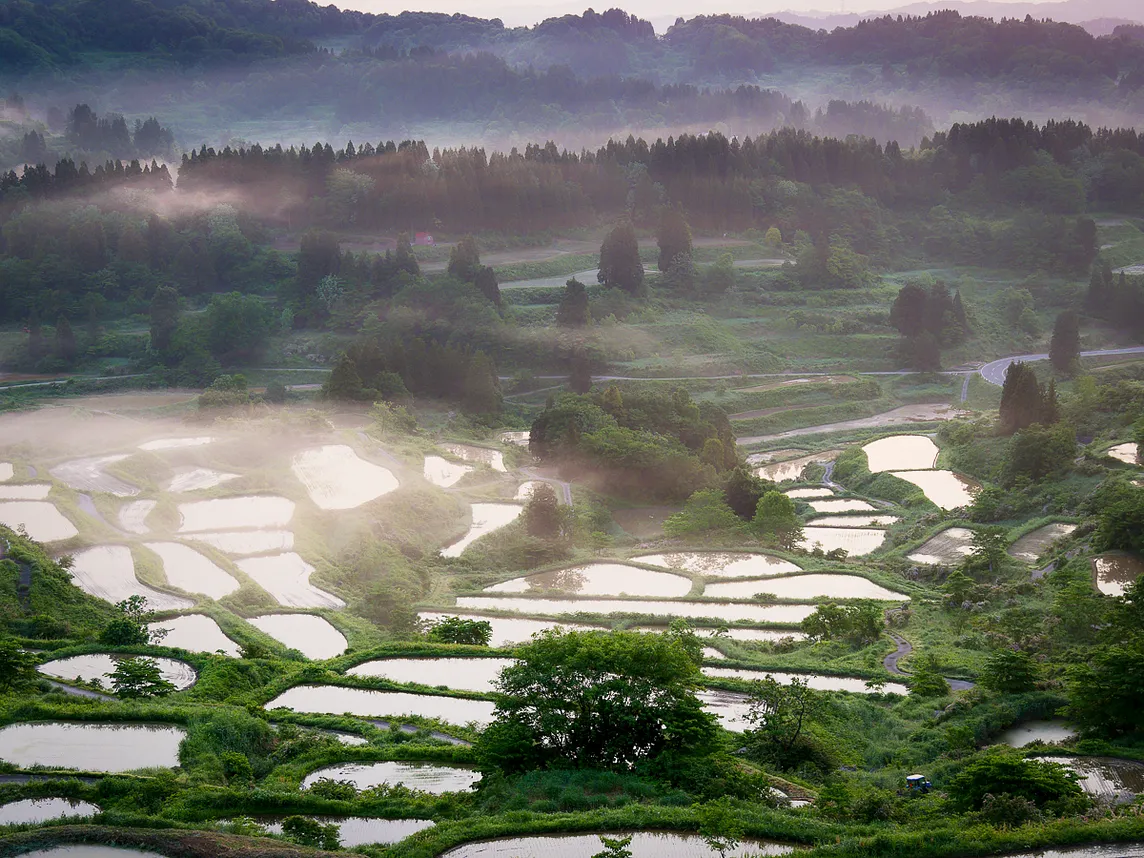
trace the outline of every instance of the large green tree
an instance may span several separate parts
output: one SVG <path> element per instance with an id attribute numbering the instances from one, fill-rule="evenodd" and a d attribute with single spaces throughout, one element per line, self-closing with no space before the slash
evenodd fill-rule
<path id="1" fill-rule="evenodd" d="M 754 519 L 755 527 L 764 538 L 773 541 L 778 545 L 789 550 L 794 548 L 803 540 L 803 532 L 801 522 L 796 512 L 794 502 L 785 494 L 773 490 L 765 493 L 758 502 Z"/>
<path id="2" fill-rule="evenodd" d="M 155 289 L 149 308 L 150 322 L 150 348 L 161 355 L 167 353 L 170 349 L 173 335 L 178 327 L 180 318 L 180 309 L 178 291 L 171 286 L 161 285 Z"/>
<path id="3" fill-rule="evenodd" d="M 1071 310 L 1067 310 L 1060 313 L 1056 319 L 1049 349 L 1049 357 L 1054 369 L 1063 374 L 1070 375 L 1075 371 L 1079 363 L 1080 355 L 1080 341 L 1079 318 L 1076 312 Z"/>
<path id="4" fill-rule="evenodd" d="M 1004 379 L 999 414 L 1002 431 L 1007 435 L 1041 421 L 1043 406 L 1043 391 L 1031 366 L 1021 361 L 1017 361 L 1009 365 Z"/>
<path id="5" fill-rule="evenodd" d="M 642 294 L 644 285 L 644 267 L 640 259 L 638 242 L 634 227 L 630 222 L 624 221 L 614 227 L 605 238 L 600 250 L 600 267 L 597 280 L 609 288 L 617 288 L 634 295 Z"/>
<path id="6" fill-rule="evenodd" d="M 447 269 L 449 275 L 461 281 L 471 283 L 475 282 L 481 267 L 479 248 L 474 237 L 466 234 L 451 250 Z"/>
<path id="7" fill-rule="evenodd" d="M 494 721 L 477 745 L 484 766 L 516 771 L 548 765 L 625 769 L 664 754 L 703 755 L 711 751 L 717 731 L 714 717 L 705 711 L 695 694 L 701 679 L 697 663 L 684 646 L 672 636 L 629 632 L 551 631 L 543 632 L 516 652 L 517 662 L 504 670 L 496 684 L 500 693 Z"/>

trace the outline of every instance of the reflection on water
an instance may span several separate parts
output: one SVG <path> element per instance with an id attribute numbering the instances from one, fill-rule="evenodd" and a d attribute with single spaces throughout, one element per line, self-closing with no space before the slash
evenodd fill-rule
<path id="1" fill-rule="evenodd" d="M 89 548 L 74 555 L 74 564 L 70 570 L 73 583 L 86 593 L 114 604 L 136 595 L 144 597 L 150 610 L 182 610 L 192 607 L 193 602 L 184 598 L 164 593 L 139 582 L 135 576 L 133 559 L 129 547 L 120 545 Z"/>
<path id="2" fill-rule="evenodd" d="M 1057 522 L 1046 525 L 1020 537 L 1009 549 L 1008 553 L 1012 556 L 1030 563 L 1035 563 L 1040 556 L 1050 547 L 1053 542 L 1072 533 L 1078 526 L 1074 524 Z"/>
<path id="3" fill-rule="evenodd" d="M 383 784 L 400 785 L 422 792 L 437 794 L 470 790 L 481 777 L 479 772 L 472 769 L 417 762 L 386 762 L 340 764 L 319 769 L 306 776 L 302 788 L 308 788 L 320 779 L 349 780 L 360 790 L 370 789 Z"/>
<path id="4" fill-rule="evenodd" d="M 997 739 L 998 743 L 1018 748 L 1023 747 L 1037 741 L 1048 743 L 1057 743 L 1076 736 L 1076 731 L 1065 722 L 1061 720 L 1037 720 L 1014 725 L 1000 734 Z"/>
<path id="5" fill-rule="evenodd" d="M 1132 801 L 1136 795 L 1144 793 L 1144 763 L 1124 759 L 1105 757 L 1087 757 L 1047 756 L 1040 759 L 1062 765 L 1077 773 L 1080 778 L 1079 782 L 1084 791 L 1095 797 L 1118 802 Z"/>
<path id="6" fill-rule="evenodd" d="M 483 692 L 494 691 L 494 682 L 504 668 L 514 663 L 514 659 L 502 658 L 388 658 L 363 663 L 347 670 L 347 675 L 378 677 L 401 683 L 416 683 L 431 687 L 443 686 L 450 689 Z"/>
<path id="7" fill-rule="evenodd" d="M 1101 593 L 1111 596 L 1122 596 L 1127 586 L 1136 581 L 1139 576 L 1144 575 L 1144 560 L 1135 555 L 1120 553 L 1109 553 L 1092 559 L 1092 563 L 1097 587 Z"/>
<path id="8" fill-rule="evenodd" d="M 471 471 L 473 467 L 451 462 L 441 457 L 433 455 L 425 458 L 423 468 L 423 474 L 426 480 L 439 487 L 446 488 L 456 484 L 463 476 Z"/>
<path id="9" fill-rule="evenodd" d="M 0 806 L 0 825 L 37 823 L 67 817 L 89 817 L 101 812 L 99 807 L 88 802 L 61 798 L 37 798 L 11 802 Z"/>
<path id="10" fill-rule="evenodd" d="M 460 557 L 466 548 L 478 539 L 511 523 L 523 512 L 523 506 L 516 504 L 490 503 L 473 503 L 472 508 L 472 522 L 469 532 L 460 540 L 441 550 L 441 556 L 451 558 Z"/>
<path id="11" fill-rule="evenodd" d="M 157 853 L 126 848 L 97 845 L 73 844 L 69 845 L 51 847 L 46 849 L 23 853 L 23 858 L 164 858 Z"/>
<path id="12" fill-rule="evenodd" d="M 222 472 L 207 468 L 190 468 L 179 470 L 167 486 L 167 491 L 173 493 L 184 493 L 204 490 L 218 486 L 225 482 L 239 478 L 238 474 Z"/>
<path id="13" fill-rule="evenodd" d="M 168 633 L 161 642 L 164 646 L 183 649 L 194 652 L 214 653 L 220 651 L 229 656 L 236 657 L 240 655 L 240 647 L 224 634 L 213 618 L 197 614 L 191 614 L 159 621 L 149 624 L 148 630 L 166 629 Z"/>
<path id="14" fill-rule="evenodd" d="M 808 464 L 822 464 L 832 461 L 839 455 L 840 450 L 831 450 L 826 452 L 812 454 L 798 458 L 761 467 L 757 469 L 756 473 L 760 478 L 776 482 L 792 481 L 798 479 Z"/>
<path id="15" fill-rule="evenodd" d="M 307 658 L 317 660 L 328 659 L 343 653 L 348 644 L 345 637 L 324 618 L 307 614 L 280 614 L 249 618 L 249 623 L 286 646 L 298 650 Z"/>
<path id="16" fill-rule="evenodd" d="M 888 601 L 900 601 L 906 597 L 902 593 L 889 590 L 861 576 L 841 574 L 809 574 L 805 575 L 793 575 L 756 581 L 738 581 L 707 584 L 702 595 L 712 598 L 751 598 L 760 593 L 770 594 L 779 599 L 799 600 L 825 598 L 840 599 L 870 599 Z"/>
<path id="17" fill-rule="evenodd" d="M 806 488 L 792 489 L 783 493 L 793 499 L 831 498 L 834 493 L 831 489 L 824 487 L 818 488 Z"/>
<path id="18" fill-rule="evenodd" d="M 190 539 L 205 543 L 227 554 L 240 555 L 248 555 L 273 552 L 282 552 L 291 550 L 294 545 L 294 536 L 292 532 L 284 530 L 247 530 L 240 531 L 209 533 L 198 533 L 186 536 Z"/>
<path id="19" fill-rule="evenodd" d="M 859 512 L 873 511 L 877 508 L 865 501 L 854 499 L 830 499 L 826 500 L 813 500 L 808 503 L 815 512 L 826 513 Z"/>
<path id="20" fill-rule="evenodd" d="M 606 599 L 559 599 L 470 596 L 456 598 L 457 607 L 479 610 L 501 610 L 543 615 L 555 615 L 581 613 L 609 615 L 621 613 L 692 618 L 707 618 L 731 622 L 739 620 L 767 623 L 797 624 L 815 611 L 811 605 L 762 605 L 731 603 L 706 603 L 691 601 L 612 600 Z"/>
<path id="21" fill-rule="evenodd" d="M 322 510 L 345 510 L 360 506 L 397 489 L 399 484 L 390 470 L 363 459 L 348 445 L 327 445 L 315 449 L 304 451 L 294 457 L 292 469 L 316 505 Z"/>
<path id="22" fill-rule="evenodd" d="M 461 444 L 442 444 L 443 449 L 466 462 L 475 462 L 487 465 L 496 471 L 503 473 L 507 472 L 503 459 L 503 454 L 497 450 Z"/>
<path id="23" fill-rule="evenodd" d="M 1113 447 L 1107 451 L 1107 455 L 1119 461 L 1130 464 L 1137 464 L 1139 460 L 1138 457 L 1138 445 L 1135 443 L 1124 443 Z"/>
<path id="24" fill-rule="evenodd" d="M 847 515 L 823 516 L 810 519 L 809 524 L 818 527 L 887 527 L 896 523 L 898 516 L 894 514 L 881 513 L 874 515 Z"/>
<path id="25" fill-rule="evenodd" d="M 749 697 L 744 694 L 716 689 L 705 689 L 696 695 L 702 703 L 705 709 L 716 716 L 724 728 L 734 732 L 743 732 L 753 727 L 747 716 L 751 708 Z"/>
<path id="26" fill-rule="evenodd" d="M 119 661 L 133 657 L 98 653 L 75 656 L 54 660 L 41 665 L 37 668 L 39 672 L 64 680 L 79 680 L 85 682 L 98 681 L 106 686 L 110 687 L 110 676 L 114 672 Z M 197 679 L 196 671 L 187 663 L 167 658 L 148 656 L 146 660 L 155 663 L 164 679 L 174 685 L 177 691 L 192 686 Z"/>
<path id="27" fill-rule="evenodd" d="M 701 835 L 658 832 L 605 832 L 601 834 L 575 834 L 520 837 L 467 843 L 443 853 L 439 858 L 589 858 L 602 850 L 601 837 L 618 838 L 633 835 L 628 848 L 633 858 L 745 858 L 749 856 L 771 856 L 786 855 L 793 851 L 791 846 L 765 841 L 745 839 L 732 849 L 721 852 L 712 849 Z"/>
<path id="28" fill-rule="evenodd" d="M 558 628 L 569 630 L 602 630 L 598 627 L 573 623 L 564 623 L 553 620 L 539 620 L 519 618 L 491 617 L 451 613 L 423 612 L 417 616 L 422 623 L 434 624 L 449 617 L 458 617 L 489 622 L 492 632 L 490 647 L 497 648 L 527 643 L 534 634 L 551 629 Z"/>
<path id="29" fill-rule="evenodd" d="M 584 566 L 551 571 L 513 579 L 485 588 L 485 592 L 514 593 L 540 593 L 553 590 L 582 595 L 625 595 L 674 598 L 686 595 L 692 588 L 691 580 L 678 575 L 653 571 L 617 563 L 593 563 Z"/>
<path id="30" fill-rule="evenodd" d="M 186 545 L 170 542 L 145 543 L 145 547 L 157 554 L 162 562 L 165 576 L 170 585 L 187 592 L 202 594 L 213 599 L 220 599 L 238 590 L 240 586 L 237 580 L 206 557 Z"/>
<path id="31" fill-rule="evenodd" d="M 73 489 L 79 491 L 102 492 L 122 497 L 134 496 L 140 492 L 138 488 L 106 473 L 104 469 L 128 458 L 128 453 L 104 456 L 78 459 L 62 463 L 48 470 L 51 475 Z"/>
<path id="32" fill-rule="evenodd" d="M 346 603 L 338 597 L 314 586 L 309 580 L 314 568 L 296 553 L 288 553 L 250 557 L 237 561 L 238 568 L 277 600 L 281 605 L 300 608 L 342 608 Z"/>
<path id="33" fill-rule="evenodd" d="M 340 845 L 345 849 L 370 844 L 394 844 L 417 832 L 434 826 L 434 821 L 419 819 L 403 819 L 395 820 L 361 817 L 345 817 L 306 817 L 324 825 L 337 825 Z M 283 834 L 282 817 L 255 817 L 256 821 L 272 834 Z"/>
<path id="34" fill-rule="evenodd" d="M 223 498 L 184 504 L 178 507 L 183 520 L 179 531 L 186 533 L 192 532 L 249 528 L 280 528 L 288 524 L 293 515 L 295 506 L 294 502 L 282 497 L 268 496 L 251 496 L 234 498 Z"/>
<path id="35" fill-rule="evenodd" d="M 880 529 L 836 527 L 823 527 L 808 525 L 803 528 L 804 539 L 799 545 L 809 551 L 817 546 L 826 552 L 838 549 L 845 550 L 849 556 L 863 556 L 877 549 L 885 540 L 886 531 Z"/>
<path id="36" fill-rule="evenodd" d="M 475 723 L 482 727 L 491 723 L 495 706 L 491 701 L 364 689 L 322 685 L 303 685 L 289 689 L 264 705 L 267 710 L 282 707 L 305 713 L 343 714 L 348 713 L 362 717 L 414 716 L 461 725 Z"/>
<path id="37" fill-rule="evenodd" d="M 972 504 L 975 495 L 980 489 L 980 485 L 976 482 L 947 470 L 933 471 L 894 471 L 893 475 L 918 486 L 929 500 L 943 510 L 954 509 Z"/>
<path id="38" fill-rule="evenodd" d="M 930 565 L 957 565 L 967 556 L 972 553 L 972 531 L 967 528 L 957 527 L 950 527 L 933 536 L 907 558 L 915 562 Z"/>
<path id="39" fill-rule="evenodd" d="M 32 539 L 41 542 L 52 542 L 64 540 L 78 535 L 78 530 L 52 503 L 40 501 L 14 501 L 0 503 L 0 523 L 14 530 L 23 525 Z"/>
<path id="40" fill-rule="evenodd" d="M 1001 858 L 1144 858 L 1144 842 L 1056 848 L 1033 852 L 1027 852 L 1013 855 L 1001 856 Z"/>
<path id="41" fill-rule="evenodd" d="M 869 470 L 873 473 L 890 471 L 928 470 L 934 467 L 939 451 L 935 443 L 929 437 L 916 435 L 898 435 L 876 440 L 862 447 L 867 456 Z"/>
<path id="42" fill-rule="evenodd" d="M 707 677 L 739 679 L 750 681 L 763 679 L 769 675 L 778 683 L 789 684 L 796 678 L 806 680 L 809 688 L 825 691 L 846 691 L 856 693 L 873 693 L 876 689 L 869 687 L 865 678 L 847 677 L 800 673 L 787 673 L 771 671 L 715 667 L 703 667 L 702 671 Z M 899 683 L 885 682 L 880 691 L 904 695 L 908 694 L 908 687 Z"/>
<path id="43" fill-rule="evenodd" d="M 764 554 L 721 552 L 677 552 L 673 553 L 645 555 L 631 558 L 640 563 L 691 572 L 713 577 L 754 577 L 782 573 L 800 571 L 800 567 L 790 561 Z"/>
<path id="44" fill-rule="evenodd" d="M 146 725 L 43 722 L 11 725 L 0 729 L 0 759 L 23 768 L 38 765 L 53 768 L 65 768 L 116 773 L 151 767 L 174 767 L 178 765 L 178 746 L 186 734 L 181 728 Z"/>

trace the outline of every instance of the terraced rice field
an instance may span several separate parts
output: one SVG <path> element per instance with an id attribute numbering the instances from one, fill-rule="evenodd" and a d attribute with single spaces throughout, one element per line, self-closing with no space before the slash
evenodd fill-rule
<path id="1" fill-rule="evenodd" d="M 967 528 L 957 527 L 950 527 L 933 536 L 914 552 L 908 555 L 908 559 L 918 563 L 930 565 L 957 565 L 967 556 L 972 553 L 972 531 Z"/>
<path id="2" fill-rule="evenodd" d="M 1076 530 L 1077 525 L 1069 523 L 1052 523 L 1026 534 L 1015 541 L 1008 551 L 1011 556 L 1029 563 L 1035 563 L 1044 552 L 1057 540 L 1069 535 Z"/>
<path id="3" fill-rule="evenodd" d="M 730 552 L 676 552 L 672 553 L 643 555 L 632 558 L 636 562 L 708 576 L 722 578 L 753 577 L 799 571 L 800 567 L 791 561 L 765 554 Z"/>
<path id="4" fill-rule="evenodd" d="M 597 596 L 620 595 L 675 598 L 687 595 L 693 586 L 691 580 L 678 575 L 653 571 L 617 563 L 594 563 L 583 566 L 556 570 L 513 579 L 485 588 L 484 592 L 499 593 L 543 593 L 556 591 L 585 596 Z"/>

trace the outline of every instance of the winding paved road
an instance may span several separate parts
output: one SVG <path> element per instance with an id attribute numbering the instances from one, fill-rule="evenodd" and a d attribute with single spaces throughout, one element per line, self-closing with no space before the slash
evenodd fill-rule
<path id="1" fill-rule="evenodd" d="M 911 675 L 899 666 L 899 661 L 911 653 L 913 648 L 907 640 L 892 632 L 888 632 L 897 645 L 896 650 L 885 657 L 882 663 L 888 672 L 895 675 L 907 677 Z M 947 682 L 953 691 L 965 691 L 973 688 L 975 684 L 969 681 L 946 677 Z"/>
<path id="2" fill-rule="evenodd" d="M 1003 385 L 1006 372 L 1011 364 L 1019 361 L 1024 362 L 1034 362 L 1047 360 L 1050 355 L 1046 354 L 1031 354 L 1007 357 L 990 362 L 981 367 L 979 371 L 982 377 L 991 384 L 998 386 Z M 1115 349 L 1107 349 L 1084 351 L 1080 353 L 1082 357 L 1111 356 L 1144 353 L 1144 346 Z"/>

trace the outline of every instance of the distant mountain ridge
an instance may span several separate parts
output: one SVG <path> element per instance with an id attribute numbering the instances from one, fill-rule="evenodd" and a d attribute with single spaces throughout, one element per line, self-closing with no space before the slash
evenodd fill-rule
<path id="1" fill-rule="evenodd" d="M 1059 22 L 1081 25 L 1095 36 L 1109 35 L 1115 26 L 1123 24 L 1144 23 L 1144 8 L 1139 0 L 1065 0 L 1045 3 L 1003 2 L 996 0 L 941 0 L 941 2 L 916 2 L 884 10 L 857 13 L 797 12 L 787 10 L 755 13 L 752 17 L 774 17 L 784 22 L 819 29 L 833 30 L 838 27 L 852 27 L 861 21 L 886 15 L 921 16 L 940 10 L 954 10 L 965 16 L 975 16 L 995 19 L 1008 18 L 1024 19 L 1028 15 L 1038 20 L 1047 18 Z"/>

